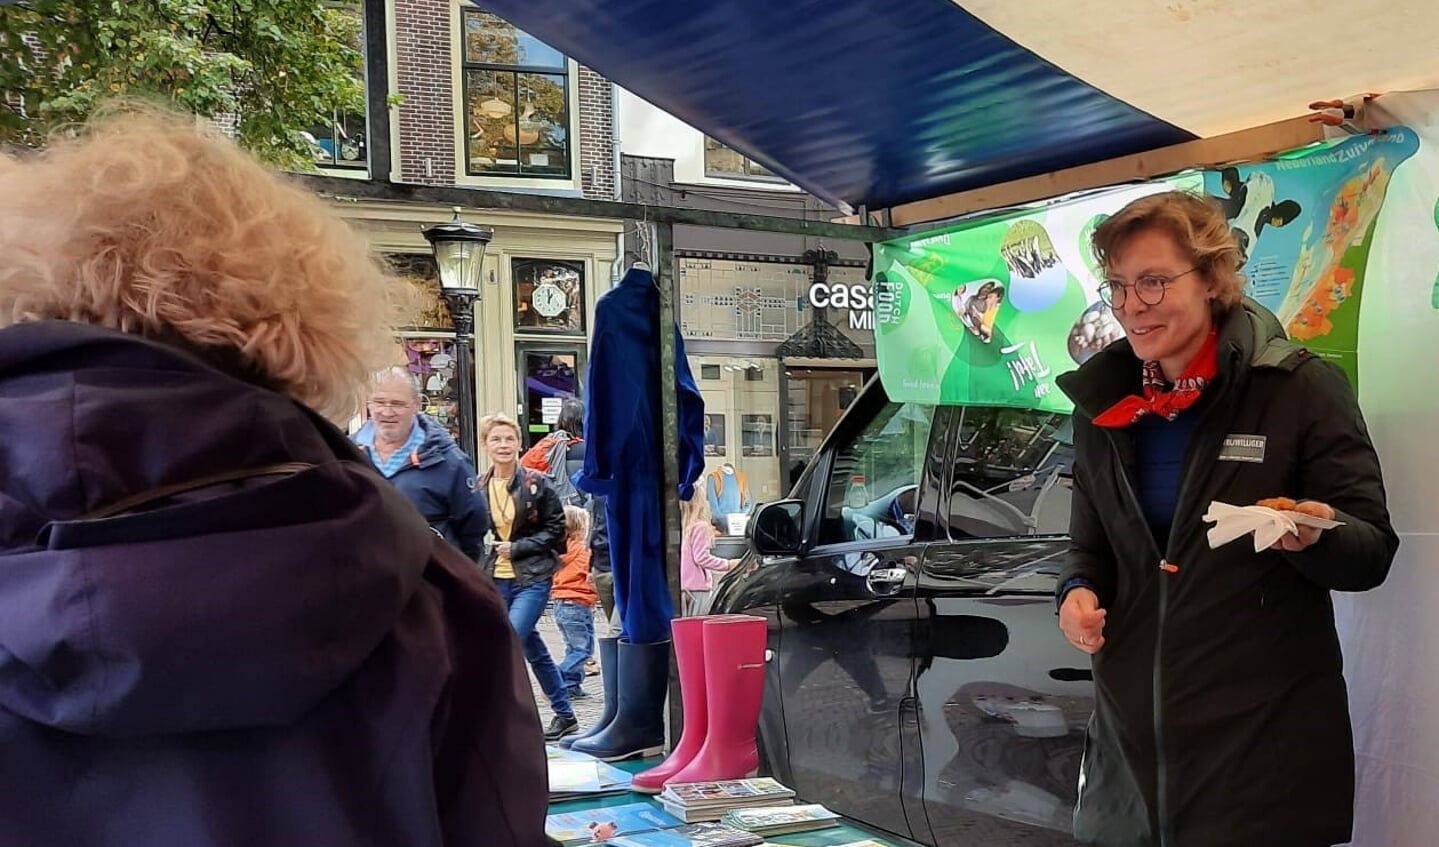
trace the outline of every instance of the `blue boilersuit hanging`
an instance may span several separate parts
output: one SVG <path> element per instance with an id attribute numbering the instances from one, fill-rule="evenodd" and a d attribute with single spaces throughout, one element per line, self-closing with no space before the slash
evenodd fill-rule
<path id="1" fill-rule="evenodd" d="M 632 267 L 616 287 L 602 296 L 597 304 L 590 352 L 585 427 L 588 449 L 579 486 L 584 491 L 605 496 L 616 604 L 622 621 L 622 638 L 637 645 L 667 641 L 673 612 L 665 576 L 665 549 L 661 525 L 662 454 L 659 319 L 659 293 L 650 272 Z M 703 401 L 689 369 L 677 327 L 671 328 L 675 335 L 675 374 L 677 391 L 679 498 L 688 501 L 703 470 Z"/>

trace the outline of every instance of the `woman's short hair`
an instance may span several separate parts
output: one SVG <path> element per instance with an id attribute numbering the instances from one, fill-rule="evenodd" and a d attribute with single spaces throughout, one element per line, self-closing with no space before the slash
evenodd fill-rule
<path id="1" fill-rule="evenodd" d="M 1220 206 L 1212 199 L 1187 192 L 1169 191 L 1134 200 L 1098 226 L 1092 236 L 1093 253 L 1100 267 L 1109 269 L 1133 235 L 1145 230 L 1157 229 L 1172 236 L 1203 277 L 1213 285 L 1215 314 L 1222 315 L 1241 302 L 1245 286 L 1244 277 L 1240 274 L 1241 256 L 1230 226 Z"/>
<path id="2" fill-rule="evenodd" d="M 492 431 L 499 427 L 509 427 L 515 432 L 516 436 L 520 436 L 521 432 L 518 422 L 513 418 L 503 413 L 494 413 L 480 418 L 478 436 L 481 443 L 485 442 Z"/>
<path id="3" fill-rule="evenodd" d="M 278 389 L 337 420 L 357 411 L 371 375 L 394 357 L 393 327 L 403 286 L 392 281 L 364 240 L 314 195 L 271 172 L 221 134 L 200 127 L 193 118 L 130 102 L 106 107 L 84 127 L 55 137 L 43 151 L 22 158 L 0 157 L 0 326 L 49 319 L 76 321 L 185 345 L 234 351 L 244 365 Z"/>

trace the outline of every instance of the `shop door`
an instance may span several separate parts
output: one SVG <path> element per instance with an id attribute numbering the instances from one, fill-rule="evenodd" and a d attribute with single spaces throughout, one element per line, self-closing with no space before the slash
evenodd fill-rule
<path id="1" fill-rule="evenodd" d="M 520 389 L 521 421 L 525 448 L 532 446 L 554 429 L 559 416 L 560 404 L 568 397 L 582 397 L 581 375 L 584 365 L 585 349 L 580 344 L 537 343 L 517 345 L 518 380 Z"/>
<path id="2" fill-rule="evenodd" d="M 786 367 L 782 370 L 785 377 L 784 388 L 786 401 L 781 459 L 784 478 L 783 490 L 791 489 L 814 456 L 824 438 L 834 427 L 843 413 L 855 400 L 866 382 L 873 373 L 873 369 L 846 369 Z"/>

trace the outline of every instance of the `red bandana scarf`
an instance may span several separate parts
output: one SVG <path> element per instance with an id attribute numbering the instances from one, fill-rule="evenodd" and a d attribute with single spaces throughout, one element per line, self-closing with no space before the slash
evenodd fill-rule
<path id="1" fill-rule="evenodd" d="M 1148 414 L 1154 414 L 1171 421 L 1199 399 L 1205 386 L 1213 380 L 1217 372 L 1217 334 L 1211 330 L 1204 344 L 1170 390 L 1165 390 L 1166 384 L 1158 361 L 1148 361 L 1143 364 L 1143 396 L 1129 395 L 1094 418 L 1093 422 L 1096 426 L 1108 428 L 1121 428 L 1129 426 Z"/>

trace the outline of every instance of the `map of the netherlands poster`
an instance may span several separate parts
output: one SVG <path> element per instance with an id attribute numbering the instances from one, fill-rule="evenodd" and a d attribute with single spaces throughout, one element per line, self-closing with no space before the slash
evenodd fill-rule
<path id="1" fill-rule="evenodd" d="M 1244 255 L 1248 295 L 1276 313 L 1291 338 L 1321 356 L 1337 361 L 1357 386 L 1358 319 L 1373 231 L 1394 169 L 1418 150 L 1418 137 L 1410 129 L 1398 127 L 1379 135 L 1355 137 L 1276 161 L 1205 172 L 1205 190 L 1222 204 Z"/>

